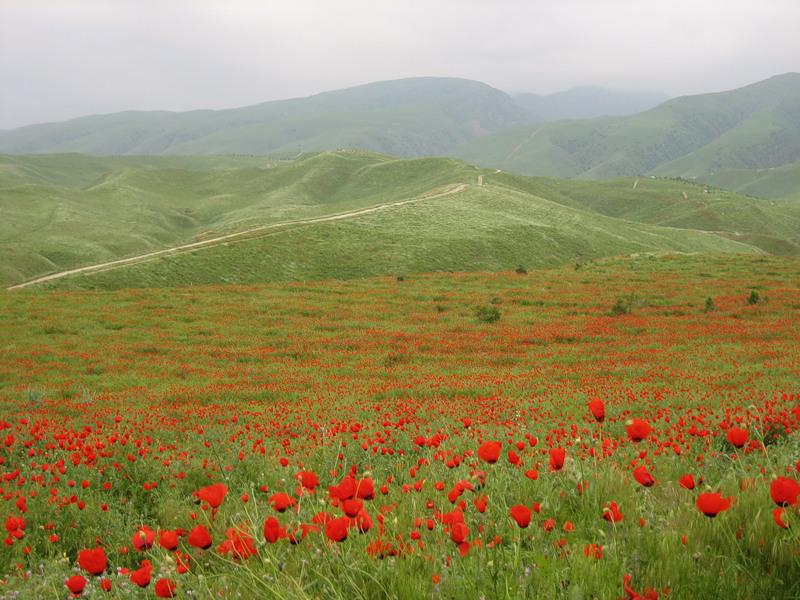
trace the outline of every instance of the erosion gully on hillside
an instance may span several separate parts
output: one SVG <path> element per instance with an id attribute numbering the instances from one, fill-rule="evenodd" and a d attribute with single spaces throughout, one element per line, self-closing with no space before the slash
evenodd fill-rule
<path id="1" fill-rule="evenodd" d="M 665 598 L 796 597 L 800 592 L 798 494 L 800 403 L 800 261 L 771 257 L 643 256 L 527 273 L 444 274 L 280 285 L 35 293 L 24 290 L 0 294 L 0 399 L 2 403 L 2 507 L 7 536 L 0 558 L 2 584 L 26 597 L 64 597 L 67 589 L 97 597 L 151 597 L 152 591 L 198 597 L 361 598 L 394 597 Z"/>

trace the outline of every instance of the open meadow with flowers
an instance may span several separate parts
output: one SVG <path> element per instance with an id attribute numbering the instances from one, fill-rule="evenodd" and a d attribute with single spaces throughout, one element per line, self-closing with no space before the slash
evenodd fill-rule
<path id="1" fill-rule="evenodd" d="M 532 272 L 415 275 L 347 281 L 89 292 L 8 292 L 0 295 L 0 505 L 5 538 L 0 548 L 0 597 L 9 598 L 568 598 L 797 598 L 800 592 L 800 260 L 775 257 L 641 256 Z"/>

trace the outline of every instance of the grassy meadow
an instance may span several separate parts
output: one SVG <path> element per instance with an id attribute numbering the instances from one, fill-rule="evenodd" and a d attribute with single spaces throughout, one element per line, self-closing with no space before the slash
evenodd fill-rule
<path id="1" fill-rule="evenodd" d="M 0 552 L 1 593 L 30 598 L 66 598 L 65 580 L 90 597 L 149 598 L 168 589 L 177 597 L 372 598 L 792 598 L 800 595 L 798 486 L 800 407 L 800 262 L 794 257 L 719 255 L 618 257 L 540 270 L 387 276 L 344 281 L 79 291 L 24 290 L 0 293 L 0 380 L 3 516 L 8 537 Z"/>
<path id="2" fill-rule="evenodd" d="M 431 271 L 506 270 L 519 266 L 550 267 L 614 255 L 647 252 L 766 253 L 788 255 L 800 254 L 800 204 L 752 198 L 678 179 L 626 178 L 597 182 L 525 177 L 476 167 L 448 158 L 401 159 L 365 152 L 339 151 L 305 155 L 293 161 L 251 157 L 97 157 L 78 155 L 0 156 L 0 192 L 3 198 L 0 223 L 0 282 L 8 286 L 60 271 L 122 259 L 233 234 L 243 234 L 231 240 L 105 270 L 48 281 L 47 287 L 101 289 L 227 283 L 257 283 L 325 278 L 346 278 Z M 310 223 L 306 221 L 374 208 L 381 209 L 342 220 Z"/>

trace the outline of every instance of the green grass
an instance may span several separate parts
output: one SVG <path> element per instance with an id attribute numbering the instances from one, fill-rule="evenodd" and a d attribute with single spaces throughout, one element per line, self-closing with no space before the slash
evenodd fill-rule
<path id="1" fill-rule="evenodd" d="M 800 162 L 782 166 L 763 169 L 741 169 L 727 170 L 702 176 L 702 180 L 710 184 L 752 196 L 782 200 L 800 198 Z"/>
<path id="2" fill-rule="evenodd" d="M 0 156 L 0 185 L 4 200 L 0 225 L 0 281 L 8 285 L 62 270 L 109 261 L 266 226 L 275 228 L 242 236 L 225 244 L 92 275 L 59 280 L 52 285 L 112 287 L 359 277 L 371 275 L 549 266 L 619 254 L 646 252 L 758 252 L 793 254 L 800 252 L 800 206 L 750 198 L 684 181 L 646 178 L 587 182 L 526 177 L 478 168 L 447 158 L 401 159 L 364 152 L 342 151 L 306 155 L 292 162 L 249 157 L 97 157 L 81 155 Z M 291 221 L 316 218 L 439 194 L 460 184 L 468 187 L 455 195 L 423 200 L 329 223 L 280 225 Z"/>
<path id="3" fill-rule="evenodd" d="M 477 169 L 449 159 L 399 160 L 373 154 L 349 151 L 306 156 L 296 162 L 272 161 L 263 158 L 153 157 L 102 158 L 79 155 L 14 157 L 0 156 L 0 188 L 3 198 L 0 223 L 0 282 L 8 284 L 46 273 L 142 253 L 252 227 L 301 218 L 309 218 L 414 197 L 445 184 L 477 180 Z"/>
<path id="4" fill-rule="evenodd" d="M 678 98 L 634 116 L 559 122 L 519 127 L 471 141 L 456 151 L 456 155 L 471 162 L 525 174 L 596 179 L 653 173 L 659 175 L 698 177 L 729 169 L 761 169 L 796 162 L 800 156 L 800 121 L 797 117 L 800 104 L 800 74 L 790 73 L 727 92 Z M 800 191 L 800 182 L 794 180 L 794 189 Z"/>
<path id="5" fill-rule="evenodd" d="M 459 193 L 386 210 L 348 220 L 293 227 L 252 239 L 166 257 L 116 269 L 66 278 L 42 284 L 49 287 L 92 288 L 152 287 L 217 283 L 246 283 L 334 278 L 345 279 L 387 274 L 396 275 L 433 271 L 510 270 L 519 265 L 550 266 L 604 256 L 646 252 L 758 252 L 756 248 L 712 234 L 685 229 L 671 229 L 619 220 L 572 208 L 523 192 L 489 184 L 482 187 L 474 185 Z"/>
<path id="6" fill-rule="evenodd" d="M 103 544 L 114 591 L 105 596 L 91 576 L 88 597 L 153 598 L 153 586 L 138 590 L 118 568 L 136 569 L 144 558 L 153 562 L 155 576 L 175 579 L 180 597 L 396 599 L 431 598 L 623 598 L 622 577 L 631 573 L 634 590 L 669 588 L 668 600 L 796 598 L 800 587 L 798 507 L 786 508 L 787 531 L 773 523 L 769 483 L 779 474 L 797 479 L 800 421 L 796 415 L 800 341 L 798 258 L 759 256 L 669 256 L 599 260 L 583 267 L 498 273 L 444 274 L 266 285 L 66 292 L 0 292 L 0 418 L 4 423 L 5 517 L 23 516 L 28 528 L 0 552 L 5 595 L 23 598 L 65 598 L 64 580 L 77 571 L 77 551 Z M 291 531 L 321 511 L 342 515 L 327 493 L 352 468 L 387 489 L 364 503 L 374 527 L 334 545 L 318 531 L 297 544 L 265 542 L 261 526 L 271 516 Z M 142 525 L 161 530 L 190 527 L 207 524 L 215 543 L 207 551 L 180 544 L 192 557 L 188 573 L 176 574 L 175 555 L 156 545 L 142 552 L 132 549 L 132 537 Z M 455 510 L 448 492 L 464 481 L 473 484 L 460 496 L 473 545 L 463 558 L 437 514 Z M 294 475 L 302 469 L 318 473 L 320 486 L 294 509 L 279 514 L 268 505 L 271 493 L 295 491 Z M 230 527 L 247 527 L 259 554 L 237 562 L 218 549 Z M 222 481 L 230 490 L 214 517 L 193 501 L 192 491 Z M 730 509 L 709 520 L 694 505 L 699 493 L 718 490 L 734 499 Z M 729 422 L 749 430 L 753 444 L 737 453 L 723 440 Z M 491 466 L 474 456 L 482 441 L 492 439 L 504 442 L 501 460 Z M 624 429 L 631 418 L 645 418 L 655 429 L 650 439 L 633 443 Z M 510 505 L 541 507 L 528 528 L 520 530 L 509 517 Z M 397 557 L 371 558 L 366 550 L 378 538 L 405 550 Z M 595 396 L 604 399 L 607 415 L 602 425 L 594 422 L 586 403 Z M 764 430 L 772 421 L 793 431 L 764 447 Z M 646 489 L 633 480 L 633 465 L 645 465 L 657 482 Z M 564 469 L 548 471 L 548 448 L 566 448 Z M 616 501 L 625 518 L 614 525 L 603 520 L 603 505 Z M 617 298 L 633 298 L 631 315 L 611 316 Z M 693 492 L 679 487 L 678 478 L 687 472 L 704 481 Z M 497 307 L 500 319 L 481 323 L 476 308 Z M 604 546 L 599 561 L 583 555 L 589 543 Z M 524 465 L 513 467 L 506 455 L 515 443 Z M 417 436 L 442 438 L 436 448 L 416 445 Z M 769 300 L 751 306 L 745 301 L 752 288 Z M 713 297 L 718 310 L 702 311 L 707 297 Z M 486 495 L 486 511 L 479 512 L 474 501 Z M 25 513 L 17 509 L 19 496 L 27 497 Z M 526 469 L 539 470 L 536 481 L 525 476 Z"/>

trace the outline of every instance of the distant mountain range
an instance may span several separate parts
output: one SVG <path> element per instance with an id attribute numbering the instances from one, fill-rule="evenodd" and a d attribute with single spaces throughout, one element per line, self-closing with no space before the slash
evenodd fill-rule
<path id="1" fill-rule="evenodd" d="M 589 179 L 650 175 L 693 178 L 747 193 L 776 197 L 800 197 L 800 74 L 789 73 L 731 91 L 675 98 L 651 107 L 661 99 L 652 95 L 615 93 L 596 88 L 580 88 L 552 95 L 508 94 L 480 82 L 451 78 L 415 78 L 379 82 L 303 98 L 270 102 L 237 109 L 178 112 L 126 112 L 94 116 L 0 132 L 0 152 L 16 154 L 74 152 L 102 155 L 182 155 L 245 154 L 289 157 L 310 151 L 358 149 L 405 157 L 452 156 L 483 166 L 527 174 Z M 644 112 L 622 116 L 597 116 L 628 113 L 647 108 Z"/>
<path id="2" fill-rule="evenodd" d="M 475 163 L 527 174 L 594 179 L 647 174 L 701 178 L 723 171 L 764 169 L 783 166 L 800 161 L 800 74 L 790 73 L 731 91 L 675 98 L 647 111 L 631 116 L 572 121 L 561 121 L 511 128 L 468 143 L 455 151 L 454 155 Z"/>
<path id="3" fill-rule="evenodd" d="M 619 92 L 597 87 L 578 87 L 569 90 L 546 95 L 527 93 L 513 94 L 513 99 L 527 111 L 534 122 L 546 122 L 560 120 L 582 119 L 606 116 L 622 116 L 638 113 L 656 106 L 669 99 L 665 94 L 626 92 Z"/>
<path id="4" fill-rule="evenodd" d="M 236 109 L 181 112 L 153 112 L 133 111 L 84 117 L 62 122 L 28 126 L 0 133 L 0 151 L 12 153 L 78 152 L 103 155 L 130 154 L 296 154 L 300 152 L 343 148 L 362 149 L 403 156 L 446 155 L 465 142 L 510 127 L 562 118 L 576 119 L 601 115 L 629 114 L 654 105 L 662 98 L 651 95 L 617 93 L 599 88 L 581 88 L 549 95 L 520 94 L 512 96 L 479 82 L 453 78 L 411 78 L 379 82 L 302 98 L 269 102 Z"/>

